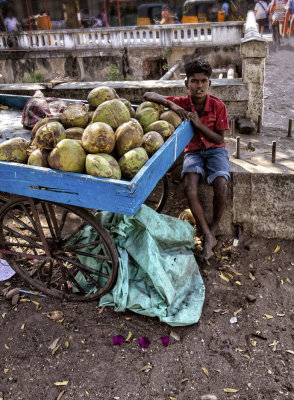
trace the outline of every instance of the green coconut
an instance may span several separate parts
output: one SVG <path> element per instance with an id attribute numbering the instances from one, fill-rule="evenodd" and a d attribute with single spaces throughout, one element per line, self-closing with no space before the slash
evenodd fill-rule
<path id="1" fill-rule="evenodd" d="M 164 111 L 164 106 L 162 105 L 160 105 L 154 102 L 148 101 L 144 101 L 146 102 L 142 102 L 137 108 L 136 113 L 140 113 L 144 108 L 150 108 L 150 107 L 155 109 L 160 113 Z"/>
<path id="2" fill-rule="evenodd" d="M 54 122 L 49 122 L 38 129 L 35 135 L 35 137 L 31 144 L 32 144 L 32 147 L 39 148 L 49 149 L 53 149 L 59 141 L 60 141 L 66 138 L 65 131 L 65 130 L 62 124 L 56 121 L 52 121 Z"/>
<path id="3" fill-rule="evenodd" d="M 124 154 L 118 161 L 123 176 L 128 179 L 132 179 L 149 159 L 148 155 L 146 151 L 143 147 L 139 147 L 131 150 Z"/>
<path id="4" fill-rule="evenodd" d="M 142 126 L 141 125 L 137 119 L 136 118 L 132 118 L 129 120 L 137 124 L 139 127 L 140 128 L 143 130 Z"/>
<path id="5" fill-rule="evenodd" d="M 48 157 L 48 162 L 50 167 L 54 169 L 71 172 L 82 173 L 84 172 L 85 164 L 86 154 L 83 148 L 76 140 L 72 139 L 62 139 L 50 153 Z"/>
<path id="6" fill-rule="evenodd" d="M 0 144 L 0 161 L 7 161 L 21 163 L 26 163 L 28 158 L 27 151 L 28 145 L 29 147 L 29 143 L 26 139 L 19 137 L 18 137 L 6 141 Z"/>
<path id="7" fill-rule="evenodd" d="M 168 122 L 169 127 L 172 135 L 173 131 L 174 132 L 176 128 L 170 123 Z"/>
<path id="8" fill-rule="evenodd" d="M 85 130 L 82 136 L 82 145 L 85 150 L 89 153 L 105 153 L 110 154 L 113 150 L 115 146 L 115 135 L 113 129 L 107 124 L 103 122 L 94 122 L 88 126 Z"/>
<path id="9" fill-rule="evenodd" d="M 137 121 L 131 120 L 119 126 L 115 132 L 115 141 L 116 143 L 115 148 L 118 155 L 120 157 L 127 152 L 132 149 L 137 147 L 141 147 L 142 143 L 143 134 L 143 130 L 141 126 Z"/>
<path id="10" fill-rule="evenodd" d="M 31 142 L 32 142 L 38 129 L 42 126 L 48 123 L 48 122 L 52 122 L 55 121 L 60 122 L 60 120 L 61 114 L 58 114 L 58 115 L 50 117 L 47 117 L 37 122 L 32 129 L 31 134 Z"/>
<path id="11" fill-rule="evenodd" d="M 136 114 L 136 112 L 134 108 L 132 106 L 130 112 L 131 118 L 135 118 Z"/>
<path id="12" fill-rule="evenodd" d="M 72 127 L 65 130 L 65 132 L 66 138 L 70 139 L 81 140 L 83 135 L 84 129 L 79 127 Z"/>
<path id="13" fill-rule="evenodd" d="M 159 111 L 151 107 L 146 107 L 148 108 L 144 108 L 138 113 L 136 113 L 136 119 L 138 120 L 142 127 L 145 133 L 145 129 L 152 123 L 158 120 L 159 118 Z"/>
<path id="14" fill-rule="evenodd" d="M 92 120 L 94 114 L 94 111 L 90 111 L 88 112 L 89 120 L 89 121 L 93 121 Z"/>
<path id="15" fill-rule="evenodd" d="M 160 120 L 151 124 L 145 129 L 145 133 L 152 131 L 155 131 L 159 133 L 163 138 L 165 140 L 170 136 L 172 132 L 171 133 L 170 124 L 166 121 Z"/>
<path id="16" fill-rule="evenodd" d="M 160 119 L 168 122 L 174 126 L 176 128 L 182 123 L 182 119 L 180 118 L 178 114 L 171 110 L 167 111 L 166 111 L 160 115 Z"/>
<path id="17" fill-rule="evenodd" d="M 86 158 L 86 170 L 87 174 L 100 177 L 114 179 L 121 179 L 121 171 L 118 163 L 115 158 L 108 154 L 104 153 L 100 153 L 98 154 L 88 154 Z"/>
<path id="18" fill-rule="evenodd" d="M 151 131 L 145 134 L 144 133 L 142 147 L 145 149 L 149 156 L 153 155 L 164 143 L 164 139 L 163 138 L 158 132 L 154 131 Z"/>
<path id="19" fill-rule="evenodd" d="M 48 157 L 49 151 L 42 149 L 35 149 L 30 155 L 27 162 L 30 165 L 44 167 L 48 167 Z"/>
<path id="20" fill-rule="evenodd" d="M 126 100 L 128 99 L 122 98 L 118 98 L 118 100 L 122 101 L 128 109 L 131 114 L 131 109 L 132 107 L 130 101 Z"/>
<path id="21" fill-rule="evenodd" d="M 84 128 L 88 123 L 89 119 L 88 111 L 86 106 L 84 105 L 86 104 L 78 103 L 70 103 L 65 109 L 62 114 L 61 118 L 61 122 L 62 124 L 65 128 L 78 127 Z"/>
<path id="22" fill-rule="evenodd" d="M 105 86 L 100 86 L 102 87 L 97 87 L 90 91 L 87 98 L 89 105 L 89 107 L 90 111 L 94 110 L 101 104 L 106 101 L 119 98 L 116 92 L 113 88 L 112 88 Z"/>
<path id="23" fill-rule="evenodd" d="M 119 100 L 115 99 L 113 100 L 106 101 L 99 106 L 98 106 L 94 113 L 93 117 L 92 122 L 103 122 L 111 126 L 115 130 L 122 124 L 130 120 L 130 113 L 127 107 Z"/>

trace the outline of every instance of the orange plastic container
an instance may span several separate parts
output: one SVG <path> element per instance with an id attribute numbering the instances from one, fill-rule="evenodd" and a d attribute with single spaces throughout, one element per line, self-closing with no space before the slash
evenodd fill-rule
<path id="1" fill-rule="evenodd" d="M 36 19 L 36 23 L 38 31 L 39 30 L 52 30 L 52 25 L 50 16 L 46 16 L 41 16 Z"/>
<path id="2" fill-rule="evenodd" d="M 224 22 L 225 20 L 225 11 L 223 10 L 218 10 L 218 22 Z"/>

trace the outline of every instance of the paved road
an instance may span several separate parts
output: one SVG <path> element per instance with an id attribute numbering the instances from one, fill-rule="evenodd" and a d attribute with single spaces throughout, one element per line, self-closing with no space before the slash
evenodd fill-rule
<path id="1" fill-rule="evenodd" d="M 264 94 L 265 98 L 264 103 L 264 126 L 278 128 L 287 129 L 290 114 L 294 120 L 294 116 L 294 43 L 294 38 L 289 39 L 283 39 L 279 51 L 274 51 L 272 42 L 269 42 L 269 55 L 266 61 L 265 83 Z"/>

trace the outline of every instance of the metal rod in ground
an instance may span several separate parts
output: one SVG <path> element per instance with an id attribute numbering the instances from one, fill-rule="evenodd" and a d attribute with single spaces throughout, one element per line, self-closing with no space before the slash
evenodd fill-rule
<path id="1" fill-rule="evenodd" d="M 292 119 L 289 119 L 288 129 L 288 133 L 287 137 L 292 137 Z"/>
<path id="2" fill-rule="evenodd" d="M 230 126 L 231 130 L 231 137 L 234 137 L 235 129 L 235 120 L 233 117 L 231 120 L 231 128 Z"/>
<path id="3" fill-rule="evenodd" d="M 236 158 L 239 159 L 240 159 L 240 136 L 237 136 L 236 139 Z"/>
<path id="4" fill-rule="evenodd" d="M 261 123 L 262 119 L 260 115 L 258 117 L 257 132 L 258 133 L 262 132 L 261 131 Z"/>
<path id="5" fill-rule="evenodd" d="M 272 144 L 272 163 L 275 163 L 276 159 L 276 141 L 273 141 Z"/>

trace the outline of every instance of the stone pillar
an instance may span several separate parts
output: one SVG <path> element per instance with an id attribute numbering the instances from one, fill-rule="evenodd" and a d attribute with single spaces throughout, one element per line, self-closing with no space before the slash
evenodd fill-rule
<path id="1" fill-rule="evenodd" d="M 258 31 L 254 13 L 252 11 L 248 12 L 245 28 L 245 35 L 241 42 L 241 53 L 243 60 L 243 69 L 242 73 L 243 81 L 247 85 L 249 94 L 248 105 L 246 116 L 251 119 L 256 123 L 258 122 L 258 116 L 263 117 L 263 99 L 264 85 L 265 63 L 265 59 L 268 54 L 268 42 L 262 37 L 261 37 Z"/>

